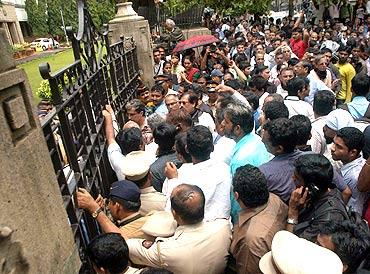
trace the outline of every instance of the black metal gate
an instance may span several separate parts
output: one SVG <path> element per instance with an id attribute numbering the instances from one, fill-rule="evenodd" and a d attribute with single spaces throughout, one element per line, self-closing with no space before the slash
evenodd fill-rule
<path id="1" fill-rule="evenodd" d="M 78 247 L 82 250 L 92 237 L 99 233 L 99 227 L 92 217 L 77 209 L 75 203 L 77 187 L 85 187 L 95 198 L 98 193 L 107 194 L 115 176 L 111 168 L 107 157 L 103 123 L 102 110 L 106 104 L 111 104 L 115 110 L 118 123 L 122 124 L 124 120 L 124 106 L 126 102 L 136 96 L 139 72 L 137 58 L 136 47 L 133 40 L 122 37 L 118 43 L 109 45 L 107 25 L 101 33 L 95 26 L 87 9 L 86 0 L 77 0 L 79 27 L 76 36 L 70 27 L 67 32 L 72 44 L 75 61 L 71 64 L 58 72 L 51 74 L 49 64 L 41 64 L 39 68 L 43 78 L 49 81 L 52 94 L 52 99 L 55 109 L 41 121 L 44 134 L 55 171 L 71 227 Z"/>

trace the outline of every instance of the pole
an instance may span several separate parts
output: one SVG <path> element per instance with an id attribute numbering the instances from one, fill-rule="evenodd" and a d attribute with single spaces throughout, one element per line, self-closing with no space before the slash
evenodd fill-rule
<path id="1" fill-rule="evenodd" d="M 63 28 L 65 35 L 67 44 L 69 47 L 69 42 L 67 33 L 66 32 L 65 24 L 64 20 L 63 13 L 62 9 L 60 9 L 61 16 L 63 27 Z"/>

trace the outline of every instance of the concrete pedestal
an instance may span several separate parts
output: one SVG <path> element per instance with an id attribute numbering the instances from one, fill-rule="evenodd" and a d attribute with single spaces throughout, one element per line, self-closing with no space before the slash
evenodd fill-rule
<path id="1" fill-rule="evenodd" d="M 1 210 L 0 219 L 0 273 L 15 273 L 19 274 L 44 273 L 78 273 L 80 263 L 78 254 L 61 195 L 41 127 L 35 112 L 34 99 L 24 71 L 15 67 L 15 63 L 11 56 L 5 32 L 0 29 L 0 136 L 0 206 Z"/>
<path id="2" fill-rule="evenodd" d="M 118 9 L 117 14 L 114 19 L 109 22 L 110 39 L 112 43 L 118 42 L 123 34 L 125 36 L 132 36 L 137 46 L 137 51 L 139 67 L 142 72 L 141 78 L 147 87 L 148 85 L 149 89 L 154 83 L 153 76 L 153 65 L 154 67 L 152 52 L 152 48 L 151 35 L 149 26 L 148 21 L 143 18 L 145 17 L 138 16 L 136 12 L 132 9 L 131 2 L 121 3 L 116 5 Z"/>

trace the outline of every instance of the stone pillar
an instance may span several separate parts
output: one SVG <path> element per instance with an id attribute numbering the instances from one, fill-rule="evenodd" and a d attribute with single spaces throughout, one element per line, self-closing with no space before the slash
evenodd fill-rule
<path id="1" fill-rule="evenodd" d="M 0 219 L 0 273 L 78 273 L 80 262 L 76 247 L 54 171 L 39 121 L 35 113 L 34 99 L 24 71 L 15 67 L 15 63 L 9 52 L 10 48 L 4 31 L 0 30 L 0 92 L 0 183 L 0 206 L 1 210 Z"/>
<path id="2" fill-rule="evenodd" d="M 151 35 L 149 25 L 147 20 L 140 16 L 133 10 L 132 6 L 132 2 L 125 2 L 117 4 L 118 11 L 114 19 L 109 22 L 109 29 L 111 37 L 111 42 L 114 43 L 119 41 L 121 35 L 128 36 L 132 36 L 135 41 L 137 46 L 138 62 L 140 70 L 142 71 L 141 78 L 144 82 L 149 88 L 153 85 L 153 65 L 154 67 L 152 52 L 152 48 Z"/>

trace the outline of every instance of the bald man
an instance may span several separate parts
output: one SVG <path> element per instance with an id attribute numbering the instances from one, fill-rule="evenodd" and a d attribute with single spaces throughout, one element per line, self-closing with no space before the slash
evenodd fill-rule
<path id="1" fill-rule="evenodd" d="M 225 219 L 218 219 L 214 221 L 203 222 L 204 214 L 205 197 L 202 191 L 198 186 L 185 184 L 181 184 L 172 190 L 171 199 L 171 209 L 174 217 L 178 224 L 174 236 L 167 238 L 162 238 L 158 237 L 155 242 L 151 242 L 140 239 L 132 239 L 127 242 L 130 250 L 130 258 L 135 264 L 144 265 L 155 267 L 163 267 L 175 273 L 190 274 L 223 273 L 226 266 L 228 251 L 231 241 L 231 232 L 229 222 Z"/>

